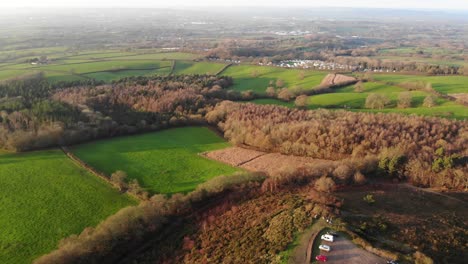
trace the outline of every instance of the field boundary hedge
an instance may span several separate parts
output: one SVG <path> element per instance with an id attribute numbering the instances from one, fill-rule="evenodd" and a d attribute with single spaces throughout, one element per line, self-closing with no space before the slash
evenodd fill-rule
<path id="1" fill-rule="evenodd" d="M 97 170 L 82 160 L 70 151 L 68 147 L 64 146 L 61 146 L 60 148 L 68 158 L 69 158 L 75 163 L 89 172 L 99 178 L 103 180 L 109 184 L 115 189 L 120 191 L 119 187 L 111 181 L 110 180 L 109 176 L 104 173 Z M 132 193 L 128 192 L 125 193 L 127 194 L 139 201 L 142 201 L 142 198 Z"/>
<path id="2" fill-rule="evenodd" d="M 222 73 L 231 66 L 234 64 L 231 63 L 226 65 L 216 73 L 214 74 L 218 76 L 219 75 Z"/>
<path id="3" fill-rule="evenodd" d="M 172 76 L 174 73 L 176 65 L 176 60 L 172 60 L 172 63 L 170 72 L 169 72 L 168 76 Z"/>

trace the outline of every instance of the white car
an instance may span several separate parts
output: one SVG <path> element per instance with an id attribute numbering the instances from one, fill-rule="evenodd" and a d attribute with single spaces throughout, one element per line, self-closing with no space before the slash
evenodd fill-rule
<path id="1" fill-rule="evenodd" d="M 331 247 L 327 245 L 320 245 L 319 248 L 321 250 L 329 252 L 331 249 Z"/>
<path id="2" fill-rule="evenodd" d="M 333 242 L 334 240 L 334 239 L 333 235 L 327 234 L 325 234 L 321 236 L 321 239 L 329 242 Z"/>

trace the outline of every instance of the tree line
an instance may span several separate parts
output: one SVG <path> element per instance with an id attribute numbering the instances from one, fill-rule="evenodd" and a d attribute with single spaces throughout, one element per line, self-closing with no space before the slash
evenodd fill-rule
<path id="1" fill-rule="evenodd" d="M 458 121 L 432 117 L 406 116 L 395 114 L 378 114 L 320 110 L 308 111 L 269 105 L 242 104 L 226 101 L 219 104 L 205 116 L 209 123 L 216 124 L 224 133 L 225 137 L 235 144 L 252 146 L 265 151 L 276 151 L 286 154 L 334 160 L 350 158 L 361 159 L 365 157 L 373 157 L 377 159 L 380 173 L 393 178 L 408 179 L 417 185 L 428 186 L 437 186 L 458 189 L 468 189 L 468 182 L 466 177 L 468 173 L 467 152 L 468 146 L 466 121 Z"/>

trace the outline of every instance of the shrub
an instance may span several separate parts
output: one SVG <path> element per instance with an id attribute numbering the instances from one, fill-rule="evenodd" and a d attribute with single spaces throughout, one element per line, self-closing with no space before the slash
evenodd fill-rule
<path id="1" fill-rule="evenodd" d="M 364 86 L 362 81 L 357 82 L 354 86 L 354 91 L 360 93 L 362 93 L 364 90 Z"/>
<path id="2" fill-rule="evenodd" d="M 406 108 L 411 107 L 412 101 L 412 96 L 411 92 L 401 92 L 398 97 L 398 107 L 402 108 Z"/>
<path id="3" fill-rule="evenodd" d="M 290 101 L 293 96 L 292 92 L 287 88 L 283 88 L 283 90 L 282 88 L 278 94 L 278 99 L 285 101 Z"/>
<path id="4" fill-rule="evenodd" d="M 365 177 L 361 172 L 358 171 L 354 174 L 353 181 L 354 179 L 354 183 L 358 184 L 362 184 L 366 182 L 366 178 Z"/>
<path id="5" fill-rule="evenodd" d="M 381 109 L 386 108 L 384 107 L 390 103 L 390 102 L 389 98 L 382 94 L 372 93 L 368 95 L 368 96 L 366 99 L 365 106 L 366 108 L 375 109 Z"/>
<path id="6" fill-rule="evenodd" d="M 295 106 L 299 108 L 303 108 L 302 109 L 307 107 L 308 100 L 308 96 L 304 95 L 302 95 L 298 96 L 295 100 Z"/>
<path id="7" fill-rule="evenodd" d="M 364 196 L 363 199 L 367 204 L 371 205 L 375 203 L 375 200 L 372 194 L 368 194 Z"/>
<path id="8" fill-rule="evenodd" d="M 423 106 L 426 107 L 430 108 L 436 106 L 436 100 L 435 96 L 431 95 L 426 96 L 423 102 Z"/>
<path id="9" fill-rule="evenodd" d="M 119 189 L 121 191 L 128 187 L 127 186 L 126 182 L 127 174 L 123 171 L 117 170 L 119 171 L 113 172 L 110 178 L 111 182 L 115 184 Z"/>
<path id="10" fill-rule="evenodd" d="M 265 92 L 268 96 L 273 97 L 275 97 L 276 93 L 276 91 L 274 87 L 270 86 L 268 87 L 267 88 Z"/>
<path id="11" fill-rule="evenodd" d="M 334 190 L 335 186 L 335 182 L 329 177 L 322 177 L 316 181 L 315 184 L 315 189 L 322 192 L 330 192 Z"/>

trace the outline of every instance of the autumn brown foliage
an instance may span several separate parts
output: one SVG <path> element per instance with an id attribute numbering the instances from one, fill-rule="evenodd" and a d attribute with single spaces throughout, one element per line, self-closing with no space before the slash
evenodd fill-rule
<path id="1" fill-rule="evenodd" d="M 415 116 L 407 116 L 396 114 L 378 114 L 320 110 L 306 111 L 276 106 L 264 106 L 249 104 L 240 104 L 225 101 L 219 104 L 207 115 L 210 122 L 217 124 L 224 132 L 226 138 L 237 144 L 243 144 L 255 147 L 265 151 L 278 151 L 284 154 L 288 154 L 335 160 L 352 157 L 357 158 L 368 156 L 372 156 L 380 159 L 381 172 L 392 177 L 407 177 L 415 183 L 427 186 L 443 186 L 453 188 L 467 188 L 467 178 L 460 175 L 468 175 L 466 159 L 468 146 L 468 127 L 466 121 L 457 121 L 438 118 Z M 438 148 L 443 148 L 445 152 L 441 156 L 435 153 Z M 336 171 L 340 175 L 346 172 Z"/>

